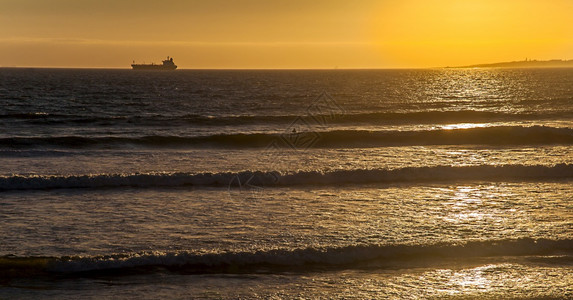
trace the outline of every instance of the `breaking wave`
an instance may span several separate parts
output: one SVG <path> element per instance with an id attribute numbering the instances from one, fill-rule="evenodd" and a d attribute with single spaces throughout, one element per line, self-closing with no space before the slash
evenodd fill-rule
<path id="1" fill-rule="evenodd" d="M 178 187 L 182 186 L 248 188 L 280 186 L 321 185 L 376 183 L 452 181 L 461 180 L 485 180 L 489 181 L 504 180 L 556 180 L 573 178 L 573 164 L 558 164 L 553 166 L 533 165 L 507 165 L 451 166 L 413 167 L 394 169 L 375 169 L 341 170 L 324 172 L 320 171 L 302 171 L 289 173 L 253 171 L 214 173 L 160 173 L 138 174 L 107 174 L 62 176 L 52 175 L 33 175 L 29 176 L 17 175 L 0 177 L 0 190 L 23 190 L 73 188 L 149 187 Z"/>
<path id="2" fill-rule="evenodd" d="M 133 137 L 90 137 L 72 136 L 38 137 L 18 137 L 0 138 L 0 147 L 15 148 L 61 147 L 68 148 L 111 148 L 135 146 L 152 147 L 235 147 L 241 148 L 256 147 L 265 147 L 274 142 L 277 146 L 298 148 L 319 147 L 325 148 L 336 147 L 368 147 L 414 145 L 463 145 L 467 144 L 482 145 L 531 145 L 554 144 L 573 144 L 573 129 L 542 126 L 498 126 L 464 129 L 444 129 L 409 131 L 398 131 L 394 130 L 382 131 L 350 130 L 316 131 L 305 131 L 270 134 L 223 134 L 203 136 L 155 136 Z"/>
<path id="3" fill-rule="evenodd" d="M 219 273 L 256 272 L 262 269 L 266 272 L 293 270 L 310 270 L 324 268 L 360 268 L 374 265 L 380 267 L 406 261 L 422 260 L 427 261 L 440 261 L 448 259 L 459 259 L 476 257 L 560 255 L 571 256 L 573 251 L 573 239 L 559 240 L 522 238 L 516 239 L 485 241 L 471 241 L 458 244 L 444 243 L 421 245 L 402 244 L 386 245 L 362 245 L 330 248 L 282 249 L 248 252 L 196 253 L 188 251 L 168 252 L 149 252 L 100 256 L 50 257 L 20 257 L 8 256 L 0 257 L 0 271 L 7 277 L 25 277 L 44 274 L 67 274 L 93 272 L 109 272 L 119 276 L 123 272 L 147 272 L 166 271 L 192 273 Z"/>
<path id="4" fill-rule="evenodd" d="M 127 124 L 145 126 L 167 125 L 171 126 L 196 125 L 223 126 L 234 125 L 289 124 L 300 115 L 247 115 L 213 116 L 194 114 L 189 114 L 177 116 L 159 114 L 146 116 L 104 116 L 82 115 L 71 115 L 39 112 L 41 113 L 24 113 L 0 114 L 0 119 L 9 120 L 26 120 L 31 123 L 38 124 L 76 124 L 123 125 Z M 481 111 L 463 110 L 465 111 L 444 111 L 398 112 L 348 113 L 338 115 L 320 114 L 308 116 L 309 119 L 328 120 L 328 124 L 341 124 L 366 123 L 374 125 L 379 124 L 424 124 L 433 123 L 438 124 L 480 122 L 513 121 L 540 120 L 569 119 L 573 118 L 573 114 L 568 112 L 538 112 L 516 113 Z"/>

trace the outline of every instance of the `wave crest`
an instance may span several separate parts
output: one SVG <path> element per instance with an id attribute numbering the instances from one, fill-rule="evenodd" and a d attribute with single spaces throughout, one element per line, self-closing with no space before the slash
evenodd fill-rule
<path id="1" fill-rule="evenodd" d="M 0 114 L 0 119 L 9 120 L 27 120 L 33 123 L 42 124 L 113 124 L 150 126 L 165 125 L 176 126 L 197 125 L 222 126 L 235 125 L 289 124 L 300 115 L 251 115 L 211 116 L 195 114 L 188 114 L 176 116 L 159 114 L 146 116 L 101 116 L 45 113 L 22 113 Z M 484 111 L 463 110 L 461 111 L 426 111 L 404 112 L 364 112 L 348 113 L 332 119 L 332 115 L 318 114 L 311 116 L 317 119 L 330 119 L 329 124 L 355 124 L 355 123 L 376 125 L 385 124 L 444 124 L 462 122 L 485 122 L 571 119 L 572 112 L 537 112 L 515 113 Z"/>
<path id="2" fill-rule="evenodd" d="M 167 187 L 190 186 L 205 187 L 209 186 L 220 187 L 256 187 L 344 184 L 441 181 L 470 180 L 482 180 L 493 181 L 497 180 L 564 179 L 573 178 L 573 164 L 558 164 L 553 166 L 533 165 L 499 165 L 459 166 L 409 167 L 397 169 L 374 169 L 340 170 L 324 172 L 320 171 L 302 171 L 291 173 L 253 171 L 213 173 L 198 173 L 116 174 L 53 176 L 27 176 L 17 175 L 0 177 L 0 190 L 23 190 L 69 188 L 99 188 L 122 187 Z"/>
<path id="3" fill-rule="evenodd" d="M 356 268 L 374 262 L 384 265 L 389 265 L 402 261 L 422 260 L 427 261 L 440 261 L 448 259 L 459 259 L 476 257 L 549 255 L 571 255 L 573 250 L 573 239 L 559 240 L 522 238 L 516 239 L 485 241 L 472 241 L 459 244 L 444 243 L 423 245 L 400 244 L 390 245 L 361 245 L 336 248 L 312 248 L 288 250 L 283 249 L 249 252 L 196 253 L 188 251 L 172 252 L 150 252 L 101 256 L 48 258 L 44 257 L 32 257 L 26 258 L 0 257 L 0 270 L 10 270 L 11 276 L 29 276 L 41 273 L 66 273 L 110 271 L 117 275 L 122 272 L 152 272 L 165 269 L 178 272 L 209 273 L 255 272 L 261 268 L 272 271 L 296 270 L 307 270 L 315 268 Z"/>
<path id="4" fill-rule="evenodd" d="M 301 148 L 315 147 L 330 148 L 374 147 L 387 146 L 418 145 L 530 145 L 557 144 L 573 144 L 573 129 L 542 126 L 498 126 L 464 129 L 444 129 L 409 131 L 391 131 L 346 130 L 289 132 L 272 134 L 256 133 L 220 134 L 204 136 L 155 136 L 133 137 L 89 137 L 73 136 L 39 137 L 12 137 L 0 139 L 0 147 L 20 149 L 50 147 L 79 148 L 115 148 L 139 146 L 146 147 L 209 147 L 242 148 L 265 147 L 273 143 L 277 146 Z"/>

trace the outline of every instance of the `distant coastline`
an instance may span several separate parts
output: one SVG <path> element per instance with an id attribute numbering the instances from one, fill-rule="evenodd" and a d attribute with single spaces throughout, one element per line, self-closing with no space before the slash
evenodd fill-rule
<path id="1" fill-rule="evenodd" d="M 468 66 L 446 67 L 447 68 L 573 68 L 573 60 L 568 60 L 556 59 L 544 61 L 540 60 L 531 60 L 527 59 L 523 61 L 501 62 L 484 64 L 466 65 Z"/>

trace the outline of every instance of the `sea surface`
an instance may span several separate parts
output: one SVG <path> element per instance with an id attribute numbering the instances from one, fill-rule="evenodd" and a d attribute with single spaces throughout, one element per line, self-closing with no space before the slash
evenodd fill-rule
<path id="1" fill-rule="evenodd" d="M 180 70 L 169 72 L 85 69 L 2 69 L 0 76 L 0 299 L 148 299 L 181 298 L 232 299 L 241 298 L 280 299 L 382 298 L 399 299 L 442 298 L 573 298 L 573 69 L 302 70 Z"/>

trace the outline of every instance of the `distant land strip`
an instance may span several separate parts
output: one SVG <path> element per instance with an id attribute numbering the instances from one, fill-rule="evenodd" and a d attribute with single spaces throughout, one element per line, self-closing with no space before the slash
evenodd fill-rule
<path id="1" fill-rule="evenodd" d="M 568 60 L 556 59 L 544 61 L 538 60 L 527 60 L 522 61 L 502 62 L 497 63 L 481 64 L 453 67 L 445 67 L 448 68 L 573 68 L 573 60 Z"/>

